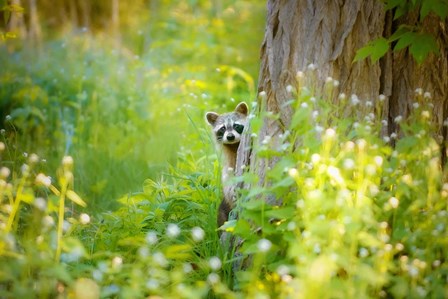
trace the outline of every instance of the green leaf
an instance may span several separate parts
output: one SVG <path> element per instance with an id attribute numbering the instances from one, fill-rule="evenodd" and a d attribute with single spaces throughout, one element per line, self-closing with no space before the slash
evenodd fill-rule
<path id="1" fill-rule="evenodd" d="M 355 56 L 354 61 L 355 62 L 362 60 L 370 56 L 372 60 L 372 62 L 375 62 L 385 55 L 389 48 L 389 44 L 388 40 L 383 37 L 381 37 L 370 42 L 364 47 L 358 50 Z"/>
<path id="2" fill-rule="evenodd" d="M 69 190 L 66 193 L 67 198 L 68 198 L 75 203 L 83 207 L 86 207 L 87 205 L 81 198 L 81 197 L 74 192 L 75 191 Z"/>
<path id="3" fill-rule="evenodd" d="M 426 34 L 417 34 L 415 37 L 414 41 L 411 45 L 410 48 L 410 52 L 412 56 L 416 59 L 417 63 L 420 64 L 424 61 L 429 54 L 431 52 L 436 53 L 440 52 L 435 39 L 432 35 Z"/>
<path id="4" fill-rule="evenodd" d="M 371 55 L 372 50 L 370 45 L 367 45 L 357 50 L 354 60 L 352 61 L 355 62 L 363 60 Z"/>
<path id="5" fill-rule="evenodd" d="M 378 39 L 373 41 L 372 42 L 373 52 L 371 56 L 372 61 L 375 62 L 385 55 L 386 53 L 389 49 L 389 44 L 387 40 L 384 38 L 382 37 Z"/>
<path id="6" fill-rule="evenodd" d="M 431 11 L 438 15 L 442 20 L 446 18 L 448 14 L 448 2 L 445 0 L 424 0 L 422 4 L 420 11 L 420 20 L 423 20 Z"/>
<path id="7" fill-rule="evenodd" d="M 289 219 L 293 217 L 296 209 L 293 207 L 288 207 L 280 208 L 274 207 L 272 210 L 266 211 L 266 215 L 271 218 L 282 219 Z"/>
<path id="8" fill-rule="evenodd" d="M 401 26 L 388 38 L 389 42 L 391 42 L 395 41 L 399 39 L 406 33 L 410 32 L 410 28 L 409 30 L 408 26 Z"/>
<path id="9" fill-rule="evenodd" d="M 408 33 L 404 33 L 399 39 L 397 43 L 394 48 L 394 51 L 397 51 L 409 46 L 410 44 L 414 42 L 415 37 L 416 33 L 412 32 L 406 32 Z"/>
<path id="10" fill-rule="evenodd" d="M 385 9 L 388 10 L 392 9 L 396 7 L 401 4 L 402 0 L 389 0 L 391 1 L 386 1 L 386 4 Z"/>

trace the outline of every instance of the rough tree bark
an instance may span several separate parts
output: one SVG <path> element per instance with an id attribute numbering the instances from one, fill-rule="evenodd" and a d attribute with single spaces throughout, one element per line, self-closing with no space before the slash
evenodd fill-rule
<path id="1" fill-rule="evenodd" d="M 367 59 L 353 64 L 356 51 L 369 41 L 382 36 L 388 36 L 401 24 L 417 24 L 418 16 L 409 16 L 393 21 L 390 13 L 386 13 L 382 2 L 377 0 L 351 1 L 268 0 L 267 21 L 264 40 L 261 49 L 261 63 L 258 92 L 266 92 L 266 110 L 280 114 L 279 121 L 266 120 L 258 136 L 260 141 L 266 136 L 271 136 L 273 141 L 290 122 L 293 111 L 289 108 L 280 108 L 289 98 L 286 89 L 286 85 L 295 85 L 297 71 L 303 71 L 310 62 L 317 66 L 317 92 L 322 91 L 325 79 L 330 76 L 340 81 L 339 90 L 349 95 L 355 93 L 361 101 L 376 101 L 380 94 L 387 95 L 384 114 L 388 116 L 389 127 L 384 133 L 389 134 L 397 130 L 393 120 L 398 115 L 406 116 L 412 107 L 414 90 L 419 87 L 432 93 L 435 120 L 446 143 L 447 131 L 443 124 L 448 115 L 448 21 L 440 22 L 436 17 L 427 17 L 423 23 L 424 29 L 434 35 L 440 48 L 440 55 L 431 55 L 422 65 L 417 65 L 407 50 L 389 53 L 376 64 Z M 251 145 L 250 136 L 244 136 L 238 154 L 237 175 L 242 174 L 241 165 L 250 165 L 250 169 L 258 175 L 260 182 L 264 182 L 266 168 L 276 163 L 275 159 L 259 159 L 250 151 Z M 268 203 L 276 200 L 268 199 Z"/>

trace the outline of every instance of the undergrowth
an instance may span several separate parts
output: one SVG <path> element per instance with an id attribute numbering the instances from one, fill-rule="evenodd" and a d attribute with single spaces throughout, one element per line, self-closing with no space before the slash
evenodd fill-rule
<path id="1" fill-rule="evenodd" d="M 448 291 L 446 285 L 448 270 L 445 260 L 448 240 L 446 232 L 448 221 L 447 207 L 448 187 L 441 167 L 440 152 L 431 118 L 432 109 L 425 99 L 430 94 L 417 91 L 413 110 L 408 118 L 397 117 L 401 136 L 379 137 L 385 123 L 381 114 L 383 95 L 373 102 L 361 101 L 355 96 L 335 95 L 331 92 L 315 97 L 312 89 L 303 85 L 300 73 L 297 91 L 290 86 L 291 101 L 287 103 L 294 111 L 291 123 L 281 135 L 259 138 L 257 133 L 264 119 L 277 119 L 275 114 L 263 112 L 258 116 L 251 116 L 251 134 L 257 159 L 279 158 L 275 166 L 267 170 L 267 182 L 261 183 L 251 169 L 238 179 L 251 187 L 243 190 L 238 201 L 239 219 L 224 226 L 229 233 L 243 240 L 235 255 L 219 242 L 216 224 L 216 211 L 221 195 L 219 179 L 220 166 L 215 157 L 186 149 L 181 152 L 177 163 L 158 180 L 146 179 L 142 192 L 128 194 L 119 199 L 120 206 L 118 210 L 91 217 L 81 209 L 68 208 L 71 202 L 83 206 L 84 202 L 72 189 L 72 167 L 76 165 L 70 157 L 65 157 L 55 182 L 38 171 L 39 158 L 33 154 L 19 172 L 9 170 L 2 159 L 1 179 L 1 264 L 0 291 L 3 297 L 53 297 L 57 295 L 79 298 L 159 296 L 163 298 L 310 298 L 446 297 Z M 204 125 L 195 124 L 198 128 L 196 140 L 208 140 Z M 275 197 L 280 202 L 275 206 L 266 204 L 265 199 Z M 8 149 L 9 144 L 1 143 L 2 155 Z M 326 84 L 338 85 L 330 78 Z"/>

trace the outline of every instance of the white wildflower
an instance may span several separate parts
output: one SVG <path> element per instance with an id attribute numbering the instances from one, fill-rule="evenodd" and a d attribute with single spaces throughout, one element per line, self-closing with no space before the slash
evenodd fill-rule
<path id="1" fill-rule="evenodd" d="M 211 273 L 207 276 L 207 280 L 209 284 L 213 285 L 217 284 L 220 280 L 220 276 L 216 273 Z"/>
<path id="2" fill-rule="evenodd" d="M 361 248 L 360 248 L 359 252 L 359 256 L 363 258 L 367 257 L 369 255 L 369 251 L 365 248 L 363 247 Z"/>
<path id="3" fill-rule="evenodd" d="M 173 238 L 177 237 L 180 233 L 180 229 L 178 225 L 176 224 L 171 223 L 169 224 L 168 225 L 166 231 L 167 236 L 171 238 Z"/>
<path id="4" fill-rule="evenodd" d="M 304 77 L 304 72 L 302 71 L 297 71 L 296 75 L 297 79 L 298 77 L 299 79 Z"/>
<path id="5" fill-rule="evenodd" d="M 350 170 L 354 168 L 355 164 L 354 160 L 349 158 L 348 158 L 343 161 L 343 168 L 347 170 Z"/>
<path id="6" fill-rule="evenodd" d="M 36 184 L 46 186 L 44 187 L 49 187 L 51 184 L 51 178 L 49 176 L 45 176 L 43 173 L 39 173 L 36 177 Z"/>
<path id="7" fill-rule="evenodd" d="M 424 111 L 422 111 L 421 115 L 423 116 L 421 117 L 428 119 L 430 116 L 430 112 L 426 110 Z"/>
<path id="8" fill-rule="evenodd" d="M 289 93 L 293 92 L 294 90 L 293 86 L 291 85 L 287 85 L 286 87 L 286 91 Z"/>
<path id="9" fill-rule="evenodd" d="M 412 104 L 414 109 L 418 109 L 420 106 L 418 102 L 415 102 Z"/>
<path id="10" fill-rule="evenodd" d="M 384 94 L 380 94 L 379 96 L 379 100 L 380 102 L 384 102 L 386 100 L 386 96 Z"/>
<path id="11" fill-rule="evenodd" d="M 46 211 L 45 210 L 47 206 L 47 203 L 45 199 L 41 197 L 37 197 L 35 198 L 33 203 L 36 208 L 42 211 Z"/>
<path id="12" fill-rule="evenodd" d="M 222 263 L 220 259 L 218 257 L 214 256 L 209 259 L 209 264 L 210 268 L 214 271 L 216 271 L 220 269 L 222 265 Z"/>
<path id="13" fill-rule="evenodd" d="M 312 63 L 308 65 L 307 68 L 309 70 L 313 71 L 317 69 L 317 66 L 314 64 Z"/>
<path id="14" fill-rule="evenodd" d="M 185 273 L 189 273 L 193 271 L 193 268 L 191 264 L 189 263 L 184 263 L 183 266 L 183 272 Z"/>
<path id="15" fill-rule="evenodd" d="M 288 171 L 288 175 L 293 178 L 297 178 L 299 174 L 297 169 L 295 168 L 290 168 Z"/>
<path id="16" fill-rule="evenodd" d="M 117 256 L 113 258 L 112 263 L 112 268 L 116 269 L 120 269 L 123 263 L 123 259 L 121 257 Z"/>
<path id="17" fill-rule="evenodd" d="M 260 239 L 257 244 L 258 250 L 261 252 L 265 252 L 269 251 L 272 246 L 272 242 L 267 239 Z"/>
<path id="18" fill-rule="evenodd" d="M 34 164 L 38 162 L 39 161 L 39 157 L 36 154 L 32 153 L 29 158 L 29 162 L 30 164 Z"/>
<path id="19" fill-rule="evenodd" d="M 325 131 L 324 138 L 327 139 L 333 139 L 336 135 L 336 131 L 334 129 L 330 128 L 329 128 Z"/>
<path id="20" fill-rule="evenodd" d="M 395 197 L 391 197 L 388 202 L 389 202 L 390 206 L 395 209 L 396 208 L 397 208 L 399 204 L 399 200 Z"/>
<path id="21" fill-rule="evenodd" d="M 42 218 L 42 223 L 43 227 L 48 228 L 54 226 L 55 223 L 53 218 L 51 216 L 47 215 Z"/>
<path id="22" fill-rule="evenodd" d="M 374 159 L 375 164 L 379 167 L 381 167 L 383 163 L 383 158 L 380 156 L 375 156 Z"/>
<path id="23" fill-rule="evenodd" d="M 292 221 L 288 223 L 287 228 L 288 231 L 294 231 L 296 228 L 297 227 L 295 222 Z"/>
<path id="24" fill-rule="evenodd" d="M 346 99 L 346 94 L 344 93 L 340 93 L 338 97 L 339 100 L 343 100 Z"/>
<path id="25" fill-rule="evenodd" d="M 0 170 L 0 177 L 6 179 L 8 176 L 9 178 L 10 173 L 11 173 L 10 169 L 6 167 L 2 167 Z"/>
<path id="26" fill-rule="evenodd" d="M 358 105 L 360 102 L 360 101 L 357 95 L 356 94 L 352 94 L 351 97 L 351 104 L 354 106 Z"/>
<path id="27" fill-rule="evenodd" d="M 74 162 L 72 157 L 70 156 L 64 156 L 62 160 L 62 165 L 68 167 L 72 166 Z"/>
<path id="28" fill-rule="evenodd" d="M 318 154 L 316 153 L 311 156 L 311 162 L 314 164 L 320 163 L 318 162 L 321 160 L 321 156 Z"/>
<path id="29" fill-rule="evenodd" d="M 90 223 L 90 217 L 89 215 L 85 213 L 81 213 L 79 219 L 80 219 L 80 223 L 85 225 L 89 223 Z"/>
<path id="30" fill-rule="evenodd" d="M 319 133 L 323 132 L 324 128 L 318 125 L 315 126 L 315 130 L 318 134 Z"/>
<path id="31" fill-rule="evenodd" d="M 153 245 L 157 243 L 158 241 L 157 233 L 154 231 L 148 231 L 146 235 L 145 239 L 148 244 Z"/>
<path id="32" fill-rule="evenodd" d="M 199 227 L 196 227 L 192 228 L 191 234 L 194 241 L 197 242 L 202 241 L 204 239 L 205 233 L 203 229 Z"/>
<path id="33" fill-rule="evenodd" d="M 421 88 L 416 88 L 415 92 L 416 94 L 421 96 L 422 94 L 423 96 L 423 89 Z"/>
<path id="34" fill-rule="evenodd" d="M 155 262 L 160 266 L 163 267 L 167 266 L 168 262 L 168 261 L 164 255 L 163 253 L 159 252 L 155 252 L 152 257 Z"/>
<path id="35" fill-rule="evenodd" d="M 403 117 L 400 115 L 398 115 L 398 116 L 394 118 L 394 122 L 396 123 L 400 123 L 402 121 Z"/>

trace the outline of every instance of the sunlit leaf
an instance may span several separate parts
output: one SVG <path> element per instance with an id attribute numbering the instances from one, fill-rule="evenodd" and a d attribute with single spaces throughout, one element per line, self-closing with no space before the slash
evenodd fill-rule
<path id="1" fill-rule="evenodd" d="M 81 198 L 80 196 L 75 193 L 75 192 L 71 190 L 67 190 L 66 194 L 67 198 L 74 202 L 75 203 L 83 207 L 86 207 L 87 205 Z"/>

